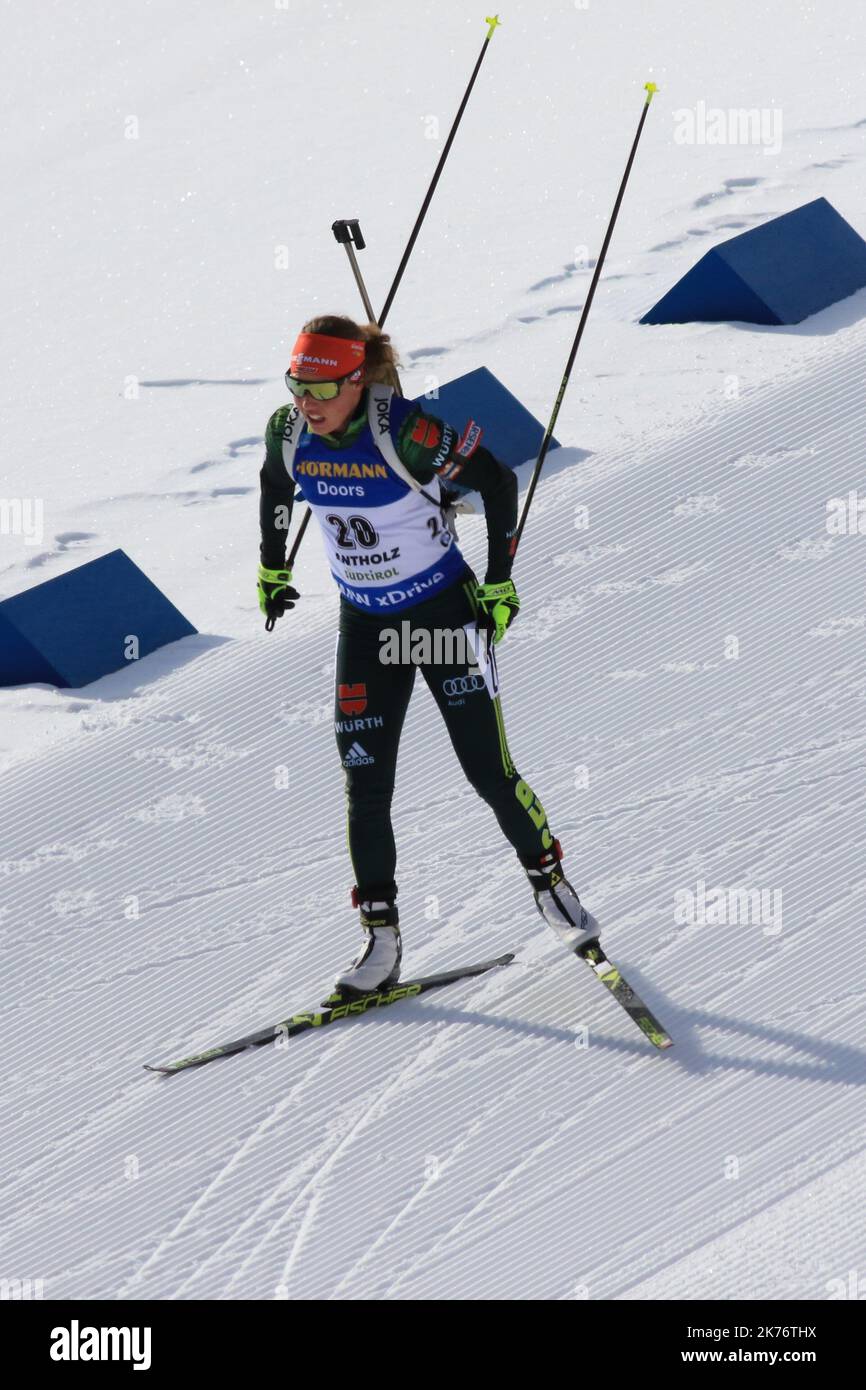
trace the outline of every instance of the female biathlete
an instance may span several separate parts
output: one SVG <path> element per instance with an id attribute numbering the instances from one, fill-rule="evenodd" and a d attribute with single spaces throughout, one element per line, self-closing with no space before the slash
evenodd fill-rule
<path id="1" fill-rule="evenodd" d="M 396 848 L 390 813 L 400 735 L 418 663 L 441 712 L 464 774 L 492 810 L 527 874 L 539 911 L 570 951 L 599 935 L 599 926 L 562 873 L 562 849 L 550 831 L 542 805 L 514 766 L 506 740 L 495 672 L 495 647 L 518 612 L 519 601 L 510 576 L 517 507 L 516 476 L 479 443 L 480 430 L 471 422 L 460 439 L 454 429 L 393 392 L 397 361 L 389 338 L 374 323 L 361 326 L 343 316 L 323 316 L 307 322 L 295 345 L 286 379 L 292 400 L 272 414 L 266 429 L 266 458 L 261 471 L 259 601 L 270 627 L 300 598 L 286 565 L 286 540 L 295 489 L 300 491 L 321 527 L 330 566 L 341 596 L 336 669 L 335 730 L 346 781 L 349 850 L 356 883 L 351 895 L 366 939 L 358 956 L 334 981 L 340 996 L 349 998 L 387 986 L 399 978 L 402 951 L 397 909 Z M 419 635 L 462 631 L 468 623 L 486 639 L 491 660 L 485 669 L 462 650 L 457 661 L 384 664 L 383 643 L 408 620 L 412 651 L 419 652 Z M 489 543 L 485 581 L 479 584 L 461 553 L 449 523 L 453 497 L 477 490 L 483 501 Z"/>

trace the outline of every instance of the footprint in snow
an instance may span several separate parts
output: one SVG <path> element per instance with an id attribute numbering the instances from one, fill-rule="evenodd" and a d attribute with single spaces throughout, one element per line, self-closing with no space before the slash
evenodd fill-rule
<path id="1" fill-rule="evenodd" d="M 537 292 L 568 280 L 576 274 L 588 273 L 594 269 L 597 263 L 596 258 L 589 258 L 579 263 L 571 262 L 564 264 L 561 273 L 550 275 L 531 285 L 528 289 L 529 293 Z"/>
<path id="2" fill-rule="evenodd" d="M 152 389 L 157 388 L 171 388 L 193 386 L 222 385 L 237 385 L 246 386 L 267 384 L 271 378 L 221 379 L 191 378 L 180 378 L 178 379 L 162 379 L 140 380 L 138 386 Z"/>
<path id="3" fill-rule="evenodd" d="M 83 542 L 88 540 L 97 538 L 97 533 L 81 531 L 70 531 L 55 534 L 55 540 L 62 551 L 78 542 Z"/>
<path id="4" fill-rule="evenodd" d="M 705 495 L 699 494 L 689 496 L 674 506 L 672 514 L 676 516 L 699 516 L 721 514 L 724 510 L 717 495 Z"/>
<path id="5" fill-rule="evenodd" d="M 789 561 L 814 560 L 820 560 L 827 557 L 831 553 L 833 546 L 833 539 L 829 537 L 814 538 L 809 537 L 783 546 L 777 551 L 778 557 Z"/>
<path id="6" fill-rule="evenodd" d="M 77 548 L 82 544 L 92 539 L 98 539 L 98 533 L 79 531 L 69 531 L 54 535 L 55 548 L 51 550 L 41 551 L 29 557 L 23 566 L 27 569 L 40 568 L 48 562 L 57 557 L 64 554 L 67 550 Z"/>
<path id="7" fill-rule="evenodd" d="M 557 567 L 566 568 L 582 567 L 610 555 L 620 555 L 628 553 L 630 546 L 618 543 L 605 545 L 601 544 L 590 545 L 554 556 L 553 562 Z"/>
<path id="8" fill-rule="evenodd" d="M 71 916 L 90 917 L 99 911 L 100 906 L 95 889 L 63 889 L 56 893 L 51 900 L 51 908 L 56 914 L 64 917 Z"/>
<path id="9" fill-rule="evenodd" d="M 429 347 L 411 351 L 405 354 L 408 359 L 414 361 L 445 355 L 450 350 L 446 347 L 442 346 L 436 347 Z"/>
<path id="10" fill-rule="evenodd" d="M 765 181 L 762 177 L 737 177 L 724 180 L 722 188 L 700 196 L 692 205 L 695 210 L 706 206 L 720 198 L 730 196 L 742 189 L 753 187 Z"/>
<path id="11" fill-rule="evenodd" d="M 217 459 L 208 459 L 191 466 L 188 471 L 190 475 L 199 473 L 218 466 L 225 463 L 227 459 L 236 459 L 251 450 L 256 450 L 264 447 L 264 435 L 243 437 L 236 440 L 229 441 L 224 450 L 224 457 Z"/>
<path id="12" fill-rule="evenodd" d="M 862 630 L 866 625 L 866 616 L 825 619 L 821 624 L 808 630 L 808 635 L 816 638 L 843 637 L 856 630 Z"/>
<path id="13" fill-rule="evenodd" d="M 251 449 L 264 446 L 264 436 L 258 435 L 243 437 L 229 442 L 226 447 L 226 451 L 231 458 L 237 458 L 243 453 Z"/>
<path id="14" fill-rule="evenodd" d="M 205 740 L 197 740 L 187 748 L 176 746 L 160 746 L 136 750 L 133 755 L 136 760 L 163 765 L 173 770 L 188 770 L 209 767 L 222 767 L 248 755 L 248 750 L 233 748 L 225 744 L 209 742 Z"/>
<path id="15" fill-rule="evenodd" d="M 812 458 L 815 451 L 813 447 L 801 447 L 799 448 L 782 448 L 761 453 L 747 453 L 732 459 L 733 467 L 738 468 L 763 469 L 774 467 L 780 464 L 795 462 L 802 459 Z"/>
<path id="16" fill-rule="evenodd" d="M 147 823 L 177 823 L 184 819 L 206 816 L 206 809 L 201 797 L 190 793 L 185 794 L 175 793 L 166 796 L 134 812 L 129 813 L 131 818 Z"/>

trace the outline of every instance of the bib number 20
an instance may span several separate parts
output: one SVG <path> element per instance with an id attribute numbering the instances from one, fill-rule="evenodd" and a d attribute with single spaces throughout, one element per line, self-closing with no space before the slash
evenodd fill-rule
<path id="1" fill-rule="evenodd" d="M 337 530 L 337 545 L 342 549 L 354 549 L 356 545 L 364 549 L 373 550 L 379 546 L 379 535 L 366 517 L 359 515 L 353 515 L 347 518 L 332 513 L 325 518 Z"/>

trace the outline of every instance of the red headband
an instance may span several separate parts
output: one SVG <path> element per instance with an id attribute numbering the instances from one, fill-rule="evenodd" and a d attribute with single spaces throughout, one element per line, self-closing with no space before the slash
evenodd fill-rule
<path id="1" fill-rule="evenodd" d="M 290 361 L 290 374 L 325 380 L 332 380 L 359 372 L 364 364 L 365 342 L 314 333 L 301 332 L 295 344 Z"/>

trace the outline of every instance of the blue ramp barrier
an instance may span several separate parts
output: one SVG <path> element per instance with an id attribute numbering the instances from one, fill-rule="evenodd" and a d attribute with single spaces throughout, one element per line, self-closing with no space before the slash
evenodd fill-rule
<path id="1" fill-rule="evenodd" d="M 78 688 L 126 666 L 161 647 L 198 631 L 120 548 L 0 603 L 0 686 L 39 683 Z"/>
<path id="2" fill-rule="evenodd" d="M 795 324 L 866 286 L 866 240 L 822 197 L 727 240 L 709 252 L 639 321 L 646 324 L 725 321 L 739 321 L 772 325 Z"/>
<path id="3" fill-rule="evenodd" d="M 513 468 L 537 456 L 544 434 L 544 427 L 515 396 L 510 393 L 488 369 L 481 367 L 439 387 L 437 396 L 421 395 L 414 399 L 421 409 L 450 423 L 461 437 L 471 419 L 483 430 L 480 443 L 504 463 Z M 559 441 L 551 439 L 550 449 L 559 447 Z"/>

